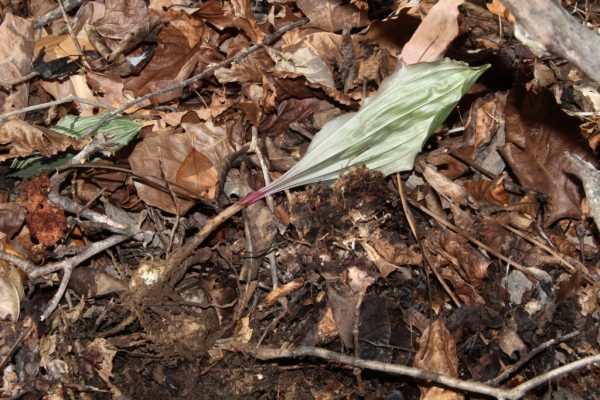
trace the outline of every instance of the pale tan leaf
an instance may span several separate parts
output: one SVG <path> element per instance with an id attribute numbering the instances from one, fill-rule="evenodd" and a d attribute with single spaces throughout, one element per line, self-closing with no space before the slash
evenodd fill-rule
<path id="1" fill-rule="evenodd" d="M 467 205 L 467 197 L 468 195 L 464 187 L 454 182 L 435 170 L 431 165 L 427 165 L 423 173 L 426 180 L 437 192 L 451 200 L 457 204 L 463 205 Z"/>
<path id="2" fill-rule="evenodd" d="M 423 335 L 418 339 L 419 349 L 415 356 L 414 367 L 454 377 L 458 377 L 458 363 L 455 340 L 445 326 L 442 320 L 438 319 L 431 324 L 423 333 Z M 460 394 L 441 387 L 420 385 L 421 395 L 421 400 L 462 400 L 464 396 Z"/>
<path id="3" fill-rule="evenodd" d="M 422 62 L 436 61 L 442 59 L 444 54 L 449 46 L 459 33 L 459 29 L 457 21 L 458 13 L 458 6 L 462 4 L 465 0 L 441 0 L 435 4 L 419 26 L 407 44 L 403 48 L 400 56 L 405 64 L 411 64 Z"/>
<path id="4" fill-rule="evenodd" d="M 293 52 L 282 52 L 272 48 L 266 47 L 269 54 L 276 64 L 273 70 L 284 72 L 292 72 L 296 74 L 304 76 L 310 82 L 319 84 L 330 87 L 335 87 L 334 81 L 332 73 L 320 55 L 310 48 L 301 48 Z"/>
<path id="5" fill-rule="evenodd" d="M 185 159 L 184 159 L 176 173 L 176 182 L 181 185 L 189 189 L 195 194 L 207 200 L 214 200 L 216 191 L 216 185 L 218 181 L 218 172 L 209 159 L 204 154 L 192 149 Z"/>
<path id="6" fill-rule="evenodd" d="M 20 78 L 26 75 L 30 72 L 34 46 L 32 20 L 19 17 L 9 13 L 4 18 L 4 20 L 0 26 L 0 81 L 3 82 Z M 0 91 L 0 113 L 13 111 L 27 106 L 29 93 L 29 83 L 27 82 L 17 86 L 10 91 Z"/>
<path id="7" fill-rule="evenodd" d="M 299 0 L 295 3 L 310 20 L 309 26 L 316 27 L 329 32 L 338 32 L 344 30 L 366 26 L 368 22 L 367 10 L 361 10 L 351 4 L 344 4 L 339 0 Z"/>
<path id="8" fill-rule="evenodd" d="M 46 157 L 51 156 L 71 148 L 79 149 L 86 143 L 79 142 L 73 138 L 53 132 L 49 129 L 35 126 L 23 121 L 17 120 L 10 120 L 0 124 L 0 161 L 3 161 L 18 157 L 25 157 L 36 153 Z"/>
<path id="9" fill-rule="evenodd" d="M 9 316 L 13 322 L 19 320 L 20 302 L 24 297 L 24 293 L 23 282 L 18 269 L 11 264 L 0 260 L 0 320 Z"/>

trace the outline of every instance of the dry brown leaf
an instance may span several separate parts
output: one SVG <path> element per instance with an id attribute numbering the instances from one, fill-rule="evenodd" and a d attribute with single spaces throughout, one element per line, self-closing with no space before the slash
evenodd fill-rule
<path id="1" fill-rule="evenodd" d="M 19 320 L 20 302 L 25 296 L 23 284 L 23 276 L 19 269 L 6 261 L 0 260 L 0 320 L 9 316 L 13 322 Z"/>
<path id="2" fill-rule="evenodd" d="M 522 185 L 546 195 L 549 199 L 544 224 L 548 227 L 558 220 L 564 218 L 581 218 L 580 206 L 582 195 L 579 184 L 570 175 L 576 172 L 564 152 L 569 152 L 578 156 L 597 167 L 598 163 L 586 140 L 579 133 L 578 120 L 567 115 L 556 102 L 551 92 L 543 88 L 533 91 L 525 91 L 524 82 L 520 81 L 515 84 L 508 97 L 506 108 L 506 136 L 507 144 L 500 148 L 500 152 Z"/>
<path id="3" fill-rule="evenodd" d="M 463 186 L 452 181 L 434 169 L 431 165 L 427 165 L 423 172 L 423 175 L 428 183 L 439 193 L 457 204 L 463 205 L 467 205 L 467 192 Z"/>
<path id="4" fill-rule="evenodd" d="M 117 348 L 104 338 L 96 338 L 91 343 L 87 343 L 82 349 L 83 350 L 79 355 L 80 358 L 88 362 L 90 366 L 94 368 L 102 380 L 107 383 L 110 383 L 113 372 L 113 359 L 117 352 Z"/>
<path id="5" fill-rule="evenodd" d="M 487 3 L 486 6 L 489 11 L 493 14 L 503 18 L 509 22 L 515 24 L 515 18 L 501 2 L 500 0 L 493 0 L 492 3 Z"/>
<path id="6" fill-rule="evenodd" d="M 196 123 L 184 122 L 181 124 L 186 133 L 189 134 L 193 148 L 207 157 L 216 169 L 220 170 L 224 164 L 226 157 L 234 151 L 234 147 L 224 127 L 215 125 L 212 118 L 204 122 Z"/>
<path id="7" fill-rule="evenodd" d="M 464 304 L 466 306 L 477 304 L 486 304 L 486 302 L 472 285 L 466 282 L 464 278 L 451 266 L 444 266 L 446 267 L 439 268 L 440 274 L 444 280 L 448 281 L 460 299 Z"/>
<path id="8" fill-rule="evenodd" d="M 341 0 L 297 0 L 296 4 L 311 21 L 306 27 L 316 27 L 328 32 L 338 32 L 366 26 L 368 22 L 367 10 L 362 10 L 351 4 L 342 4 Z"/>
<path id="9" fill-rule="evenodd" d="M 458 377 L 458 362 L 456 350 L 456 342 L 440 318 L 429 326 L 418 340 L 419 348 L 413 364 L 414 367 L 454 377 Z M 435 386 L 428 386 L 420 385 L 421 395 L 421 400 L 460 400 L 465 399 L 463 395 L 449 390 Z"/>
<path id="10" fill-rule="evenodd" d="M 254 18 L 248 18 L 240 16 L 236 16 L 229 1 L 224 3 L 217 0 L 210 0 L 203 3 L 193 15 L 206 21 L 221 31 L 227 28 L 232 28 L 240 30 L 254 43 L 260 42 L 264 37 L 264 33 L 258 28 Z"/>
<path id="11" fill-rule="evenodd" d="M 366 33 L 362 36 L 371 43 L 375 43 L 381 48 L 386 50 L 395 57 L 399 56 L 403 48 L 409 40 L 418 27 L 420 20 L 404 14 L 401 14 L 394 18 L 389 18 L 382 21 L 375 21 L 370 24 Z"/>
<path id="12" fill-rule="evenodd" d="M 515 353 L 517 353 L 519 359 L 520 359 L 527 354 L 527 348 L 525 344 L 518 334 L 517 329 L 509 326 L 505 326 L 499 334 L 496 339 L 499 346 L 502 351 L 511 358 L 516 359 Z M 516 325 L 514 322 L 512 324 Z"/>
<path id="13" fill-rule="evenodd" d="M 118 57 L 128 53 L 137 47 L 143 41 L 148 40 L 152 40 L 152 37 L 160 27 L 160 21 L 156 15 L 150 13 L 145 1 L 141 0 L 133 0 L 125 2 L 117 0 L 105 0 L 105 7 L 106 5 L 104 16 L 92 25 L 87 25 L 85 29 L 88 36 L 102 56 L 109 62 L 115 61 Z"/>
<path id="14" fill-rule="evenodd" d="M 457 21 L 458 13 L 458 6 L 462 4 L 465 0 L 441 0 L 434 5 L 417 29 L 410 40 L 404 47 L 400 55 L 402 61 L 406 64 L 434 61 L 442 59 L 446 50 L 459 33 L 459 29 Z"/>
<path id="15" fill-rule="evenodd" d="M 310 82 L 319 84 L 330 87 L 335 87 L 332 73 L 329 68 L 320 55 L 310 48 L 302 48 L 298 49 L 292 53 L 286 52 L 282 52 L 272 48 L 266 48 L 269 54 L 275 63 L 274 71 L 285 72 L 291 72 L 295 74 L 303 76 Z"/>
<path id="16" fill-rule="evenodd" d="M 216 185 L 218 181 L 218 172 L 209 159 L 204 154 L 192 149 L 180 165 L 176 173 L 176 183 L 187 188 L 197 195 L 208 200 L 214 200 L 216 193 Z"/>
<path id="17" fill-rule="evenodd" d="M 23 121 L 17 120 L 10 120 L 0 124 L 0 161 L 3 161 L 19 157 L 25 157 L 34 154 L 39 154 L 45 157 L 51 156 L 64 151 L 70 148 L 79 149 L 85 144 L 67 136 L 56 133 L 46 128 L 35 126 Z"/>
<path id="18" fill-rule="evenodd" d="M 338 276 L 326 276 L 328 305 L 332 308 L 332 312 L 340 339 L 345 346 L 349 348 L 354 348 L 353 332 L 358 298 L 360 293 L 364 293 L 367 289 L 375 280 L 361 269 L 356 267 L 350 267 Z"/>
<path id="19" fill-rule="evenodd" d="M 31 64 L 34 48 L 32 19 L 27 19 L 16 16 L 9 13 L 5 17 L 0 26 L 0 83 L 20 78 L 28 74 L 31 70 Z M 25 82 L 8 91 L 0 90 L 0 113 L 10 112 L 27 106 L 29 95 L 29 82 Z"/>
<path id="20" fill-rule="evenodd" d="M 273 305 L 279 298 L 284 297 L 298 290 L 304 286 L 304 278 L 297 278 L 278 287 L 274 289 L 267 295 L 266 300 L 267 305 Z"/>
<path id="21" fill-rule="evenodd" d="M 139 197 L 148 204 L 168 212 L 184 214 L 194 205 L 194 201 L 184 199 L 178 196 L 175 204 L 171 191 L 165 187 L 165 182 L 179 183 L 183 188 L 171 186 L 173 192 L 188 198 L 193 195 L 199 196 L 213 193 L 217 182 L 217 174 L 216 169 L 208 159 L 204 153 L 200 154 L 194 147 L 190 136 L 186 134 L 156 134 L 147 137 L 136 146 L 129 158 L 132 170 L 144 176 L 149 175 L 153 176 L 151 185 L 138 181 L 135 184 Z M 196 164 L 202 155 L 205 159 Z M 194 192 L 201 189 L 201 193 Z"/>
<path id="22" fill-rule="evenodd" d="M 173 25 L 169 24 L 158 33 L 158 45 L 152 58 L 139 75 L 127 78 L 124 83 L 124 90 L 129 90 L 137 97 L 159 90 L 189 77 L 193 71 L 200 56 L 198 53 L 200 49 L 189 45 L 186 34 Z M 183 88 L 152 98 L 155 103 L 163 103 L 180 97 L 183 92 Z"/>
<path id="23" fill-rule="evenodd" d="M 463 275 L 466 280 L 476 286 L 487 277 L 488 267 L 493 263 L 482 254 L 468 245 L 464 239 L 453 233 L 436 229 L 428 236 L 428 240 L 437 243 L 430 249 L 435 253 L 437 252 L 453 264 L 456 270 Z"/>
<path id="24" fill-rule="evenodd" d="M 330 103 L 313 97 L 299 100 L 294 98 L 287 99 L 280 101 L 277 105 L 276 113 L 267 115 L 264 117 L 259 126 L 259 132 L 264 132 L 275 135 L 280 135 L 288 129 L 291 123 L 301 121 L 319 111 L 330 109 L 334 107 Z"/>
<path id="25" fill-rule="evenodd" d="M 506 175 L 501 175 L 492 181 L 486 180 L 469 180 L 465 182 L 463 186 L 467 192 L 474 200 L 488 202 L 503 207 L 516 201 L 515 196 L 510 195 L 504 188 L 504 180 L 506 179 Z"/>
<path id="26" fill-rule="evenodd" d="M 12 239 L 12 238 L 18 231 L 21 227 L 25 219 L 25 209 L 19 205 L 15 203 L 4 203 L 0 205 L 0 232 L 4 233 L 8 239 Z"/>
<path id="27" fill-rule="evenodd" d="M 242 59 L 241 61 L 233 63 L 229 68 L 222 68 L 217 70 L 214 75 L 220 83 L 227 83 L 231 82 L 244 83 L 263 83 L 263 74 L 274 66 L 274 62 L 266 50 L 261 49 Z"/>
<path id="28" fill-rule="evenodd" d="M 242 281 L 249 282 L 256 279 L 260 268 L 266 255 L 270 252 L 274 241 L 278 233 L 278 222 L 276 218 L 264 202 L 256 202 L 243 209 L 245 241 L 245 255 L 242 267 L 239 276 Z M 255 189 L 250 184 L 250 174 L 246 169 L 242 169 L 241 187 L 242 193 L 242 197 L 251 193 Z"/>
<path id="29" fill-rule="evenodd" d="M 315 345 L 321 345 L 330 343 L 338 334 L 337 328 L 331 307 L 327 307 L 323 313 L 320 319 L 317 324 L 316 331 L 311 339 L 313 340 Z"/>
<path id="30" fill-rule="evenodd" d="M 411 278 L 411 273 L 409 268 L 403 267 L 398 266 L 391 263 L 382 257 L 373 246 L 372 246 L 366 241 L 362 241 L 361 244 L 365 250 L 367 254 L 368 259 L 375 264 L 379 271 L 383 277 L 387 277 L 391 272 L 397 271 L 401 274 L 403 278 L 407 280 Z"/>

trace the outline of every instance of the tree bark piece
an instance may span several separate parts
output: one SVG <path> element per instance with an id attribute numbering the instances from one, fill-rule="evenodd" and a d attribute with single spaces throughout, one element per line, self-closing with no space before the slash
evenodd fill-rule
<path id="1" fill-rule="evenodd" d="M 600 83 L 600 36 L 581 25 L 553 0 L 501 0 L 516 18 L 518 24 L 525 30 L 532 40 L 538 42 L 551 52 L 570 61 L 595 81 Z"/>

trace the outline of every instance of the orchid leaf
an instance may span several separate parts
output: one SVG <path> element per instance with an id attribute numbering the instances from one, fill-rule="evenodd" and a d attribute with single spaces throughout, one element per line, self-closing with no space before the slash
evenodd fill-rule
<path id="1" fill-rule="evenodd" d="M 118 150 L 133 140 L 141 130 L 142 124 L 132 121 L 127 117 L 115 117 L 106 122 L 97 130 L 96 135 L 103 134 L 106 138 L 114 143 L 116 147 L 114 150 Z M 54 126 L 50 129 L 58 133 L 73 137 L 79 137 L 103 118 L 105 114 L 101 114 L 85 117 L 77 116 L 68 114 L 64 117 Z"/>
<path id="2" fill-rule="evenodd" d="M 489 66 L 471 68 L 466 64 L 445 60 L 434 62 L 408 65 L 395 72 L 383 81 L 376 96 L 370 98 L 358 112 L 340 116 L 329 122 L 316 134 L 302 159 L 284 174 L 263 188 L 244 199 L 242 204 L 250 204 L 267 195 L 291 188 L 319 182 L 329 182 L 335 180 L 341 172 L 355 166 L 365 166 L 369 169 L 379 171 L 385 175 L 412 169 L 415 158 L 429 137 L 446 118 L 461 98 Z"/>

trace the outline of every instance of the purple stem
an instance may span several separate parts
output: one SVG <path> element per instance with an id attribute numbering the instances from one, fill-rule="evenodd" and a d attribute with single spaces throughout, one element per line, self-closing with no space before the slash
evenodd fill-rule
<path id="1" fill-rule="evenodd" d="M 265 189 L 267 188 L 262 188 L 248 195 L 243 199 L 239 203 L 243 206 L 247 206 L 254 203 L 269 194 L 268 190 Z"/>

